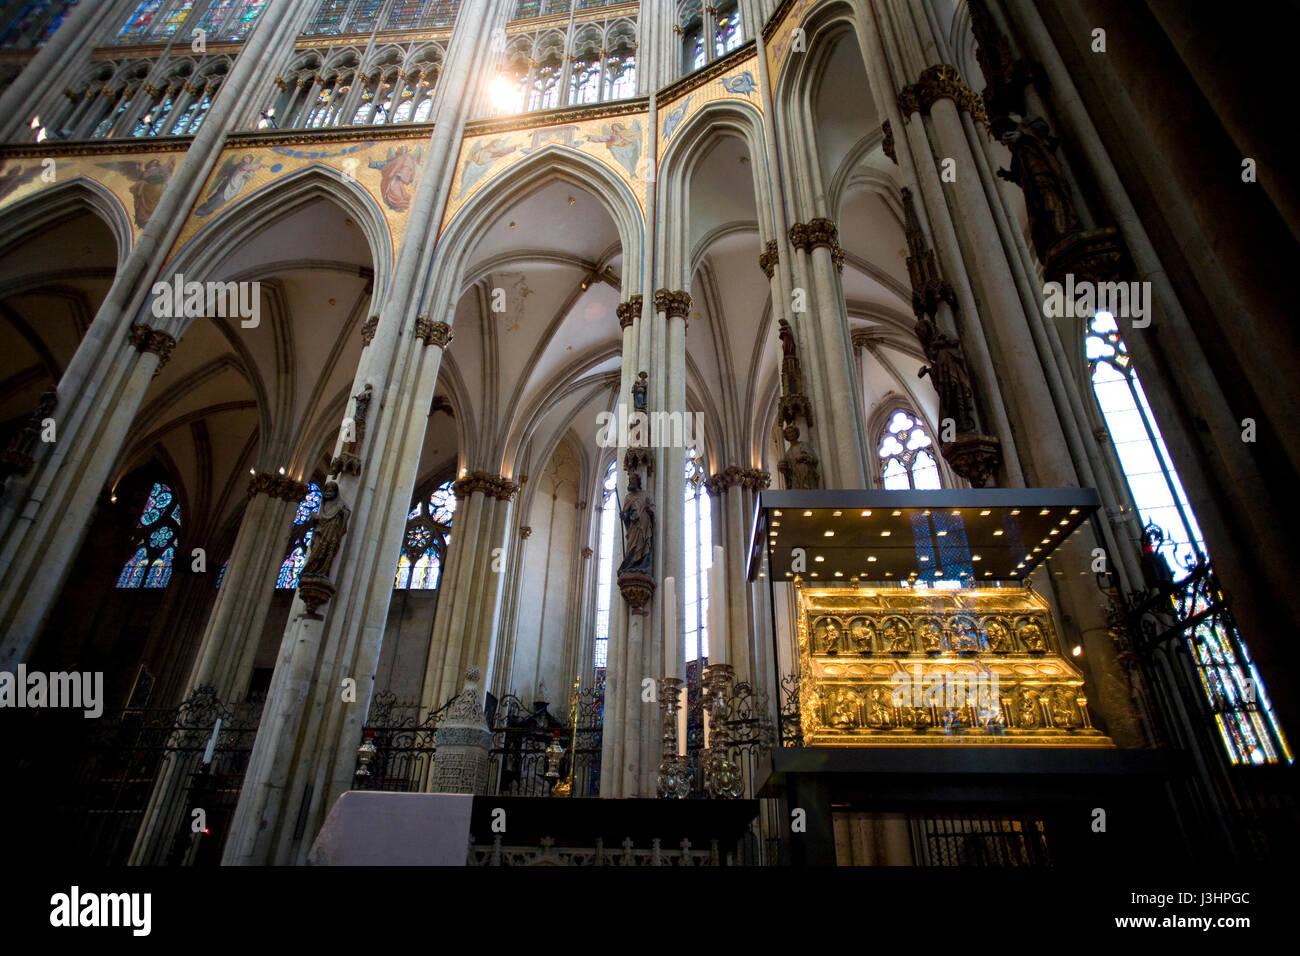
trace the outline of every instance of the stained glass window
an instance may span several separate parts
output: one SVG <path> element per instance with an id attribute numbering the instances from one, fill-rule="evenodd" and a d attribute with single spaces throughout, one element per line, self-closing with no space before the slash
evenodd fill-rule
<path id="1" fill-rule="evenodd" d="M 124 564 L 117 580 L 117 588 L 165 588 L 170 580 L 181 519 L 181 510 L 169 486 L 155 481 L 143 505 L 132 544 L 134 551 Z"/>
<path id="2" fill-rule="evenodd" d="M 636 92 L 636 54 L 629 50 L 616 51 L 606 59 L 606 99 L 621 99 L 634 96 Z"/>
<path id="3" fill-rule="evenodd" d="M 303 32 L 308 35 L 325 34 L 335 34 L 341 31 L 342 23 L 351 0 L 323 0 Z"/>
<path id="4" fill-rule="evenodd" d="M 76 6 L 76 0 L 64 0 L 58 3 L 47 0 L 34 0 L 34 2 L 0 4 L 0 48 L 30 48 L 43 45 L 65 19 L 71 7 Z"/>
<path id="5" fill-rule="evenodd" d="M 557 59 L 537 64 L 528 105 L 529 111 L 549 109 L 559 106 L 559 85 L 561 70 L 561 62 Z"/>
<path id="6" fill-rule="evenodd" d="M 883 429 L 877 451 L 881 466 L 882 485 L 886 490 L 937 489 L 942 487 L 932 441 L 918 417 L 900 409 L 893 413 Z"/>
<path id="7" fill-rule="evenodd" d="M 1210 578 L 1201 573 L 1208 563 L 1208 552 L 1199 526 L 1112 313 L 1102 311 L 1093 316 L 1085 334 L 1085 349 L 1093 390 L 1137 511 L 1148 531 L 1144 538 L 1156 556 L 1167 549 L 1171 567 L 1188 571 L 1183 580 L 1190 585 L 1177 591 L 1178 619 L 1200 621 L 1183 634 L 1228 756 L 1233 763 L 1269 763 L 1292 757 L 1246 644 L 1227 614 L 1207 612 L 1218 597 L 1209 591 Z"/>
<path id="8" fill-rule="evenodd" d="M 708 573 L 712 563 L 712 530 L 710 498 L 704 484 L 705 478 L 704 469 L 697 449 L 693 446 L 687 450 L 685 476 L 685 530 L 686 534 L 685 571 L 683 583 L 685 647 L 686 662 L 709 656 L 707 627 L 709 598 L 708 589 Z"/>
<path id="9" fill-rule="evenodd" d="M 618 478 L 616 461 L 611 461 L 602 484 L 602 495 L 599 507 L 599 522 L 597 550 L 596 608 L 594 648 L 594 666 L 599 669 L 606 667 L 607 662 L 613 580 L 615 541 L 615 527 L 618 520 L 618 506 L 616 492 Z"/>
<path id="10" fill-rule="evenodd" d="M 601 63 L 599 59 L 573 61 L 571 66 L 569 103 L 573 105 L 597 102 L 600 97 L 601 73 Z"/>
<path id="11" fill-rule="evenodd" d="M 715 53 L 719 57 L 739 47 L 742 39 L 739 7 L 734 7 L 728 11 L 719 13 L 715 32 Z"/>
<path id="12" fill-rule="evenodd" d="M 297 587 L 299 575 L 304 565 L 313 533 L 309 523 L 319 509 L 322 500 L 320 487 L 314 482 L 310 482 L 307 494 L 299 504 L 294 517 L 288 553 L 283 562 L 277 576 L 276 589 L 293 589 Z"/>
<path id="13" fill-rule="evenodd" d="M 118 34 L 117 39 L 118 44 L 129 44 L 142 42 L 154 26 L 154 22 L 164 4 L 162 0 L 146 0 L 138 5 Z"/>
<path id="14" fill-rule="evenodd" d="M 450 538 L 456 502 L 452 481 L 441 483 L 426 501 L 419 502 L 408 514 L 408 522 L 396 570 L 394 587 L 398 589 L 433 590 L 438 588 Z"/>

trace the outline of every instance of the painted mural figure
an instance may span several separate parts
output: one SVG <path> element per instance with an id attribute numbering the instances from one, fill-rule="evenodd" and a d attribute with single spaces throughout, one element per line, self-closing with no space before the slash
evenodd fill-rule
<path id="1" fill-rule="evenodd" d="M 130 191 L 134 201 L 134 217 L 136 226 L 143 228 L 149 220 L 161 199 L 176 165 L 176 158 L 172 155 L 165 166 L 160 159 L 152 159 L 145 163 L 133 161 L 123 161 L 96 164 L 103 168 L 117 172 L 133 182 Z"/>
<path id="2" fill-rule="evenodd" d="M 681 124 L 685 118 L 692 97 L 688 96 L 681 105 L 672 110 L 665 119 L 663 124 L 662 135 L 663 140 L 667 141 Z"/>
<path id="3" fill-rule="evenodd" d="M 406 145 L 394 149 L 389 147 L 387 158 L 382 161 L 370 161 L 369 167 L 380 171 L 382 197 L 389 208 L 397 212 L 404 212 L 409 208 L 411 197 L 409 189 L 414 183 L 418 175 L 422 147 L 417 147 L 413 153 Z"/>
<path id="4" fill-rule="evenodd" d="M 463 197 L 482 178 L 497 159 L 513 152 L 519 148 L 517 144 L 511 143 L 504 136 L 488 140 L 479 140 L 467 151 L 460 187 L 457 198 Z"/>
<path id="5" fill-rule="evenodd" d="M 6 169 L 0 176 L 0 201 L 41 173 L 42 167 L 38 165 L 25 168 L 21 166 L 13 166 Z"/>
<path id="6" fill-rule="evenodd" d="M 208 216 L 239 195 L 258 169 L 263 168 L 263 164 L 252 155 L 248 154 L 239 159 L 232 156 L 225 161 L 205 201 L 196 211 L 196 216 Z"/>
<path id="7" fill-rule="evenodd" d="M 619 575 L 629 572 L 645 574 L 650 572 L 653 562 L 653 543 L 655 508 L 653 500 L 641 487 L 641 478 L 638 472 L 632 472 L 628 479 L 628 492 L 620 515 L 626 531 L 625 544 L 625 556 L 619 567 Z"/>
<path id="8" fill-rule="evenodd" d="M 626 170 L 630 177 L 634 177 L 642 148 L 643 132 L 639 119 L 634 119 L 629 125 L 618 121 L 607 124 L 602 124 L 599 136 L 587 135 L 587 142 L 603 143 L 614 157 Z"/>
<path id="9" fill-rule="evenodd" d="M 748 96 L 758 87 L 751 72 L 746 69 L 740 75 L 733 78 L 724 77 L 722 81 L 723 89 L 730 93 Z"/>

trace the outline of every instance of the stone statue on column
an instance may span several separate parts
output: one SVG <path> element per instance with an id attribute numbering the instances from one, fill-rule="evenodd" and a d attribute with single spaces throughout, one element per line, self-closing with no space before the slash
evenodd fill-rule
<path id="1" fill-rule="evenodd" d="M 785 480 L 788 490 L 807 490 L 820 489 L 822 484 L 819 459 L 808 444 L 800 440 L 799 428 L 789 424 L 783 430 L 783 436 L 788 444 L 786 455 L 779 463 L 778 468 Z"/>
<path id="2" fill-rule="evenodd" d="M 931 319 L 924 317 L 916 323 L 915 329 L 929 363 L 918 371 L 918 377 L 930 376 L 940 400 L 939 416 L 941 420 L 950 419 L 954 422 L 957 434 L 973 433 L 977 428 L 973 391 L 966 364 L 957 339 L 941 331 Z"/>
<path id="3" fill-rule="evenodd" d="M 909 254 L 907 264 L 913 295 L 913 309 L 917 319 L 915 330 L 928 364 L 920 369 L 918 377 L 929 376 L 939 398 L 940 437 L 939 450 L 955 472 L 976 487 L 983 487 L 1001 463 L 1000 441 L 982 431 L 974 388 L 960 339 L 940 326 L 940 317 L 955 326 L 956 296 L 950 285 L 941 278 L 934 254 L 920 225 L 910 190 L 902 189 Z"/>
<path id="4" fill-rule="evenodd" d="M 1021 187 L 1024 194 L 1033 244 L 1040 261 L 1047 264 L 1050 250 L 1063 239 L 1080 230 L 1080 224 L 1063 171 L 1054 154 L 1057 142 L 1045 120 L 1036 116 L 1020 117 L 1014 114 L 999 119 L 995 129 L 998 140 L 1011 151 L 1011 169 L 998 169 L 998 176 Z"/>
<path id="5" fill-rule="evenodd" d="M 627 573 L 648 574 L 652 568 L 653 558 L 655 504 L 649 493 L 642 489 L 640 473 L 634 472 L 628 476 L 627 496 L 624 501 L 620 517 L 625 529 L 625 556 L 619 567 L 620 577 Z"/>
<path id="6" fill-rule="evenodd" d="M 792 330 L 788 322 L 784 319 L 779 319 L 779 336 L 782 347 L 782 359 L 781 372 L 783 392 L 788 395 L 803 395 L 802 371 Z"/>
<path id="7" fill-rule="evenodd" d="M 311 545 L 299 577 L 299 595 L 307 606 L 309 616 L 315 617 L 317 608 L 332 597 L 335 589 L 330 575 L 334 562 L 340 551 L 343 537 L 347 532 L 352 510 L 341 500 L 338 483 L 332 479 L 324 484 L 320 508 L 307 525 L 312 535 Z"/>

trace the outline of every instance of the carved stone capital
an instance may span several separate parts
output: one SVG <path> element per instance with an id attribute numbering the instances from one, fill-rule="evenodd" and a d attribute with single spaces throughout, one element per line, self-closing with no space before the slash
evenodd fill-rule
<path id="1" fill-rule="evenodd" d="M 141 353 L 150 352 L 159 355 L 159 364 L 155 374 L 167 363 L 176 345 L 176 340 L 169 334 L 142 324 L 132 325 L 129 335 L 131 344 Z"/>
<path id="2" fill-rule="evenodd" d="M 454 482 L 452 488 L 457 500 L 471 496 L 476 491 L 500 500 L 509 501 L 518 491 L 520 486 L 504 476 L 479 471 L 470 473 Z"/>
<path id="3" fill-rule="evenodd" d="M 379 321 L 379 315 L 372 315 L 361 325 L 361 336 L 364 347 L 369 346 L 373 340 L 376 332 Z"/>
<path id="4" fill-rule="evenodd" d="M 788 394 L 780 397 L 778 409 L 778 424 L 793 424 L 800 416 L 804 419 L 809 427 L 813 427 L 813 411 L 810 399 L 806 396 L 799 394 Z"/>
<path id="5" fill-rule="evenodd" d="M 851 333 L 851 341 L 854 348 L 859 349 L 864 348 L 873 352 L 884 340 L 884 336 L 877 330 L 871 329 L 853 329 Z"/>
<path id="6" fill-rule="evenodd" d="M 360 476 L 362 469 L 362 465 L 360 457 L 352 451 L 345 451 L 339 455 L 331 458 L 329 465 L 330 473 L 334 475 L 345 474 Z"/>
<path id="7" fill-rule="evenodd" d="M 769 279 L 773 277 L 775 269 L 779 260 L 777 240 L 769 240 L 765 243 L 763 252 L 759 254 L 759 265 L 762 270 Z"/>
<path id="8" fill-rule="evenodd" d="M 956 473 L 967 480 L 976 488 L 982 488 L 1000 465 L 1002 457 L 999 439 L 992 436 L 980 434 L 958 435 L 954 441 L 940 444 L 940 449 L 944 457 Z"/>
<path id="9" fill-rule="evenodd" d="M 620 591 L 624 599 L 634 613 L 645 615 L 650 602 L 656 591 L 656 581 L 648 575 L 634 572 L 625 572 L 619 575 L 618 580 Z"/>
<path id="10" fill-rule="evenodd" d="M 636 318 L 640 316 L 643 304 L 643 296 L 639 293 L 631 296 L 628 301 L 618 305 L 616 312 L 619 321 L 620 329 L 626 330 L 631 327 Z"/>
<path id="11" fill-rule="evenodd" d="M 588 546 L 583 548 L 581 552 L 581 555 L 584 560 L 589 560 L 594 554 L 594 550 Z"/>
<path id="12" fill-rule="evenodd" d="M 427 315 L 422 315 L 417 318 L 415 325 L 415 336 L 424 342 L 426 347 L 433 345 L 443 349 L 447 348 L 453 337 L 450 325 L 442 321 L 434 322 L 430 321 Z"/>
<path id="13" fill-rule="evenodd" d="M 905 118 L 914 113 L 929 114 L 934 103 L 943 98 L 951 99 L 959 108 L 966 111 L 977 121 L 987 128 L 988 119 L 983 98 L 976 94 L 962 81 L 959 71 L 949 64 L 935 64 L 922 71 L 916 83 L 905 87 L 900 93 L 898 98 L 900 110 Z"/>
<path id="14" fill-rule="evenodd" d="M 688 292 L 679 290 L 673 291 L 665 289 L 658 289 L 654 295 L 654 304 L 657 311 L 665 312 L 668 318 L 686 318 L 692 303 L 692 298 Z"/>
<path id="15" fill-rule="evenodd" d="M 770 484 L 771 477 L 769 473 L 756 469 L 737 466 L 729 466 L 705 480 L 705 486 L 711 496 L 718 497 L 726 492 L 729 488 L 738 486 L 748 490 L 759 491 L 766 489 Z"/>
<path id="16" fill-rule="evenodd" d="M 307 607 L 307 618 L 320 620 L 322 616 L 317 613 L 318 608 L 327 603 L 334 596 L 335 588 L 333 584 L 327 577 L 304 572 L 299 575 L 298 595 Z"/>
<path id="17" fill-rule="evenodd" d="M 819 247 L 824 247 L 830 250 L 832 260 L 838 270 L 842 271 L 844 260 L 844 252 L 838 240 L 838 230 L 834 221 L 826 218 L 819 217 L 811 220 L 807 223 L 794 223 L 789 230 L 789 238 L 795 248 L 807 252 Z"/>
<path id="18" fill-rule="evenodd" d="M 654 458 L 651 452 L 646 448 L 634 446 L 629 448 L 625 454 L 623 463 L 626 471 L 630 473 L 644 470 L 647 477 L 654 474 Z"/>
<path id="19" fill-rule="evenodd" d="M 259 494 L 265 494 L 269 497 L 294 503 L 300 503 L 308 494 L 308 486 L 304 483 L 279 474 L 268 472 L 260 472 L 250 476 L 247 494 L 250 499 Z"/>
<path id="20" fill-rule="evenodd" d="M 521 526 L 519 530 L 520 536 L 521 538 L 526 539 L 531 535 L 533 529 L 529 526 Z"/>
<path id="21" fill-rule="evenodd" d="M 1125 281 L 1131 271 L 1124 246 L 1117 230 L 1108 228 L 1073 232 L 1054 244 L 1048 252 L 1044 264 L 1044 272 L 1047 280 L 1064 283 L 1067 274 L 1073 274 L 1075 283 L 1085 281 L 1095 283 Z"/>

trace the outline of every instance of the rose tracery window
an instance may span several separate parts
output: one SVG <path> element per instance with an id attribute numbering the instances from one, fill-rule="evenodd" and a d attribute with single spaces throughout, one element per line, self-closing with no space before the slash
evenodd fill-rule
<path id="1" fill-rule="evenodd" d="M 396 570 L 394 585 L 395 589 L 433 590 L 438 588 L 450 541 L 456 501 L 451 480 L 443 483 L 424 501 L 418 502 L 408 515 L 408 521 Z"/>
<path id="2" fill-rule="evenodd" d="M 116 588 L 165 588 L 170 580 L 181 521 L 180 505 L 174 501 L 174 494 L 169 486 L 160 482 L 155 482 L 145 502 L 136 526 L 135 551 L 127 560 L 118 577 Z"/>
<path id="3" fill-rule="evenodd" d="M 876 454 L 880 462 L 882 486 L 887 490 L 938 489 L 942 487 L 937 461 L 935 457 L 932 440 L 918 417 L 900 409 L 893 413 L 882 431 Z"/>

